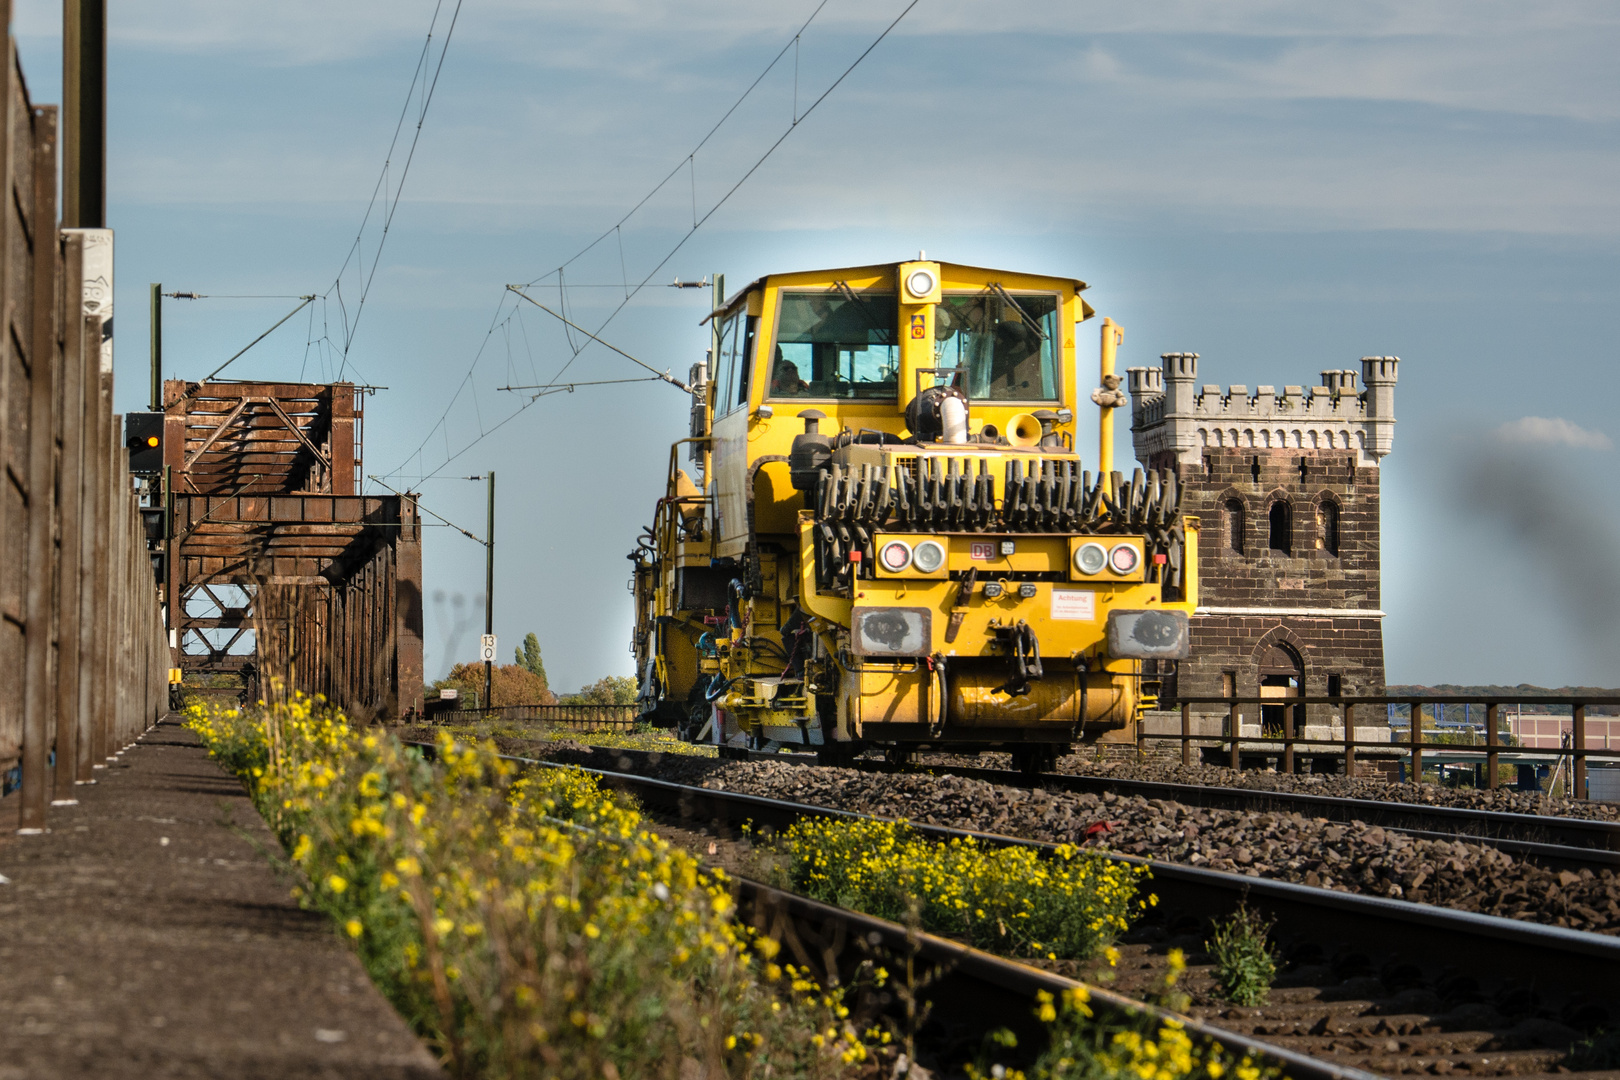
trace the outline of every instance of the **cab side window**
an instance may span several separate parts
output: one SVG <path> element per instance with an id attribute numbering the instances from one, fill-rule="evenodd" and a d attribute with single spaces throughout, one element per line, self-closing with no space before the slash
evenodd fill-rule
<path id="1" fill-rule="evenodd" d="M 752 356 L 758 320 L 757 316 L 745 316 L 739 313 L 726 320 L 720 332 L 720 351 L 716 371 L 717 386 L 716 407 L 717 415 L 727 415 L 748 402 Z"/>
<path id="2" fill-rule="evenodd" d="M 742 320 L 741 315 L 734 315 L 724 320 L 718 337 L 719 351 L 714 364 L 714 376 L 716 389 L 715 410 L 717 416 L 724 415 L 730 411 L 730 403 L 734 396 L 734 380 L 737 345 L 736 339 Z"/>
<path id="3" fill-rule="evenodd" d="M 739 354 L 736 367 L 738 372 L 736 387 L 732 399 L 734 408 L 746 406 L 749 398 L 752 361 L 755 350 L 755 338 L 758 322 L 758 316 L 746 316 L 739 348 Z"/>

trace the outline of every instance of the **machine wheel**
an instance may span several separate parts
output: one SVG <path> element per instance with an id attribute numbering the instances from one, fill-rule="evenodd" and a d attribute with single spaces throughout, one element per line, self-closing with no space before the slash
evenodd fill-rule
<path id="1" fill-rule="evenodd" d="M 712 715 L 711 707 L 706 697 L 706 692 L 713 681 L 711 676 L 700 676 L 688 694 L 684 709 L 684 713 L 676 728 L 678 738 L 684 742 L 695 742 Z"/>
<path id="2" fill-rule="evenodd" d="M 836 767 L 849 767 L 862 748 L 858 744 L 848 743 L 828 743 L 817 750 L 818 765 Z"/>
<path id="3" fill-rule="evenodd" d="M 1058 755 L 1058 748 L 1054 745 L 1042 745 L 1015 747 L 1011 752 L 1014 770 L 1027 777 L 1035 777 L 1043 772 L 1052 771 L 1055 767 Z"/>

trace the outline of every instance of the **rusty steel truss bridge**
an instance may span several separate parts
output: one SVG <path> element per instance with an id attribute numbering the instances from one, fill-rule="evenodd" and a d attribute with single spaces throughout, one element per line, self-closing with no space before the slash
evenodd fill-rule
<path id="1" fill-rule="evenodd" d="M 260 677 L 284 673 L 292 689 L 322 694 L 360 716 L 394 719 L 420 710 L 423 666 L 421 525 L 413 495 L 360 495 L 364 389 L 351 384 L 168 381 L 163 386 L 161 496 L 165 610 L 178 665 L 188 677 L 238 675 L 252 688 Z"/>

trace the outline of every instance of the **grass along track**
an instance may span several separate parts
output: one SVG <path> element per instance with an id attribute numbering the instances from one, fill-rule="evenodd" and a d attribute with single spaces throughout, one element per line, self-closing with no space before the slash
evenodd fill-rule
<path id="1" fill-rule="evenodd" d="M 1118 988 L 1127 992 L 1179 945 L 1194 955 L 1194 987 L 1201 977 L 1197 964 L 1209 917 L 1228 913 L 1242 899 L 1277 920 L 1276 936 L 1290 961 L 1271 1005 L 1247 1009 L 1225 1005 L 1206 994 L 1193 1011 L 1214 1020 L 1239 1043 L 1247 1035 L 1294 1046 L 1328 1063 L 1392 1074 L 1534 1075 L 1554 1070 L 1580 1035 L 1612 1022 L 1612 988 L 1620 974 L 1620 939 L 1228 872 L 1155 862 L 1152 890 L 1161 899 L 1153 917 L 1130 934 Z M 649 809 L 726 834 L 745 820 L 780 828 L 803 815 L 839 815 L 846 811 L 661 780 L 618 770 L 659 768 L 673 763 L 626 750 L 599 755 L 610 768 L 608 782 L 633 792 Z M 919 830 L 942 839 L 965 834 L 962 830 L 923 825 Z M 989 842 L 1040 845 L 1036 841 L 991 835 Z"/>
<path id="2" fill-rule="evenodd" d="M 1559 870 L 1470 839 L 1408 834 L 1357 821 L 1337 822 L 1293 812 L 1208 809 L 1137 795 L 1028 789 L 950 775 L 801 767 L 777 757 L 750 762 L 640 754 L 630 750 L 598 751 L 506 740 L 505 749 L 600 767 L 639 770 L 683 783 L 725 786 L 734 790 L 956 828 L 1007 834 L 1052 843 L 1102 842 L 1115 851 L 1163 862 L 1422 903 L 1600 933 L 1620 933 L 1620 874 L 1602 862 L 1609 853 L 1585 849 L 1562 850 Z"/>
<path id="3" fill-rule="evenodd" d="M 710 862 L 729 871 L 739 919 L 783 944 L 784 956 L 821 975 L 836 971 L 846 976 L 863 960 L 914 956 L 920 973 L 927 973 L 930 1016 L 919 1041 L 950 1060 L 970 1059 L 992 1031 L 1003 1028 L 1015 1031 L 1026 1056 L 1039 1051 L 1045 1031 L 1034 1015 L 1039 992 L 1057 997 L 1082 985 L 1066 975 L 1013 962 L 950 940 L 803 897 L 736 874 L 739 867 L 723 856 Z M 1157 1021 L 1172 1020 L 1182 1026 L 1195 1045 L 1219 1045 L 1233 1057 L 1251 1058 L 1255 1064 L 1285 1072 L 1293 1080 L 1375 1080 L 1373 1075 L 1247 1038 L 1099 987 L 1085 987 L 1091 1009 L 1100 1020 L 1122 1020 L 1145 1013 Z M 680 786 L 652 781 L 632 786 L 646 820 L 669 839 L 719 855 L 721 842 L 692 843 L 701 833 L 691 831 Z M 609 787 L 626 788 L 626 774 L 588 769 Z M 428 757 L 437 754 L 434 744 L 414 742 Z M 730 819 L 722 832 L 735 833 L 744 822 Z M 523 764 L 545 767 L 555 763 L 512 757 Z M 728 854 L 735 851 L 735 840 L 725 840 Z"/>

